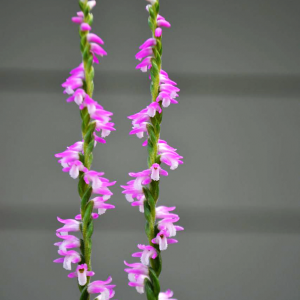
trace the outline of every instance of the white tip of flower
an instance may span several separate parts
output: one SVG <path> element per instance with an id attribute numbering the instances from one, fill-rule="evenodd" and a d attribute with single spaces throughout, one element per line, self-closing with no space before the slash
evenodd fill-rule
<path id="1" fill-rule="evenodd" d="M 157 169 L 153 168 L 152 171 L 151 175 L 151 179 L 155 181 L 159 181 L 160 178 L 159 173 L 159 169 Z"/>
<path id="2" fill-rule="evenodd" d="M 96 4 L 96 1 L 88 1 L 87 4 L 91 10 Z"/>
<path id="3" fill-rule="evenodd" d="M 135 282 L 136 278 L 135 280 L 135 275 L 131 273 L 129 273 L 128 276 L 128 280 L 131 282 Z"/>
<path id="4" fill-rule="evenodd" d="M 142 257 L 141 255 L 141 260 L 142 264 L 146 265 L 147 266 L 149 265 L 150 261 L 150 257 L 151 253 L 143 252 Z"/>
<path id="5" fill-rule="evenodd" d="M 152 107 L 148 107 L 147 113 L 149 117 L 154 117 L 156 113 L 156 110 Z"/>
<path id="6" fill-rule="evenodd" d="M 74 91 L 71 87 L 67 87 L 65 90 L 65 91 L 68 95 L 72 95 L 74 92 Z"/>
<path id="7" fill-rule="evenodd" d="M 168 98 L 164 98 L 162 101 L 162 106 L 166 108 L 170 105 L 170 99 Z"/>
<path id="8" fill-rule="evenodd" d="M 72 177 L 70 178 L 76 179 L 79 175 L 79 168 L 77 166 L 73 165 L 70 170 L 69 175 Z"/>
<path id="9" fill-rule="evenodd" d="M 144 213 L 144 206 L 142 205 L 139 206 L 139 211 L 142 213 Z"/>
<path id="10" fill-rule="evenodd" d="M 108 135 L 112 132 L 111 131 L 103 129 L 102 128 L 101 137 L 104 138 L 108 136 L 110 136 Z"/>
<path id="11" fill-rule="evenodd" d="M 82 272 L 82 274 L 79 270 L 78 275 L 78 281 L 79 285 L 83 286 L 87 283 L 87 279 L 86 272 Z"/>
<path id="12" fill-rule="evenodd" d="M 132 202 L 135 200 L 133 199 L 131 194 L 125 194 L 125 197 L 127 201 L 131 203 Z"/>
<path id="13" fill-rule="evenodd" d="M 163 251 L 167 249 L 168 245 L 167 241 L 167 237 L 165 236 L 164 236 L 160 238 L 159 241 L 159 247 L 161 251 Z"/>
<path id="14" fill-rule="evenodd" d="M 140 69 L 143 73 L 147 72 L 147 66 L 143 66 L 145 67 L 141 67 Z"/>
<path id="15" fill-rule="evenodd" d="M 77 95 L 75 96 L 74 101 L 77 105 L 81 105 L 83 101 L 83 99 L 82 95 L 78 94 L 80 95 Z"/>
<path id="16" fill-rule="evenodd" d="M 137 137 L 141 139 L 142 137 L 143 139 L 144 133 L 142 132 L 140 132 L 136 134 Z"/>
<path id="17" fill-rule="evenodd" d="M 71 270 L 71 262 L 72 258 L 70 257 L 65 257 L 63 264 L 63 268 L 67 270 Z"/>
<path id="18" fill-rule="evenodd" d="M 96 110 L 96 106 L 94 105 L 89 105 L 88 108 L 88 112 L 90 115 L 94 114 L 94 113 Z"/>
<path id="19" fill-rule="evenodd" d="M 143 294 L 144 292 L 144 286 L 140 287 L 141 286 L 137 286 L 136 289 L 138 293 Z"/>
<path id="20" fill-rule="evenodd" d="M 170 169 L 173 170 L 177 169 L 178 165 L 178 162 L 176 161 L 174 161 L 171 166 Z"/>
<path id="21" fill-rule="evenodd" d="M 105 213 L 106 211 L 107 210 L 103 208 L 99 208 L 98 210 L 98 214 L 101 215 Z"/>

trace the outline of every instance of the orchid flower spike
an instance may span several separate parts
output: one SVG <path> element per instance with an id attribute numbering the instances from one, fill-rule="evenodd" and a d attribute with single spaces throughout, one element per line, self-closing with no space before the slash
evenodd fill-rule
<path id="1" fill-rule="evenodd" d="M 173 300 L 173 291 L 160 292 L 159 276 L 162 266 L 161 252 L 167 249 L 169 244 L 174 244 L 178 242 L 174 237 L 180 231 L 185 229 L 177 224 L 180 218 L 174 213 L 175 207 L 157 206 L 159 199 L 159 187 L 161 176 L 169 176 L 162 164 L 166 165 L 172 170 L 177 169 L 179 165 L 183 164 L 183 157 L 177 153 L 177 149 L 173 148 L 165 141 L 160 138 L 160 129 L 164 110 L 172 104 L 177 104 L 180 90 L 175 81 L 171 80 L 167 72 L 162 69 L 162 43 L 163 29 L 172 26 L 164 17 L 159 14 L 159 0 L 147 0 L 146 10 L 149 14 L 148 23 L 151 30 L 151 36 L 140 47 L 135 57 L 138 61 L 136 68 L 145 73 L 150 70 L 150 77 L 151 103 L 128 117 L 133 125 L 129 135 L 135 135 L 140 139 L 144 139 L 143 146 L 147 146 L 148 152 L 148 169 L 135 173 L 129 173 L 131 180 L 121 186 L 126 199 L 133 206 L 137 206 L 140 212 L 144 213 L 146 221 L 146 234 L 150 245 L 138 244 L 139 252 L 132 253 L 133 257 L 140 258 L 141 262 L 131 264 L 124 262 L 129 268 L 124 269 L 128 274 L 129 286 L 135 287 L 138 293 L 144 293 L 146 285 L 148 300 L 154 295 L 156 300 Z"/>
<path id="2" fill-rule="evenodd" d="M 93 98 L 94 82 L 94 64 L 99 63 L 99 59 L 108 54 L 103 47 L 104 43 L 100 36 L 92 32 L 93 16 L 90 11 L 96 6 L 96 0 L 79 0 L 80 11 L 71 20 L 79 27 L 80 45 L 82 60 L 78 66 L 71 70 L 67 79 L 62 83 L 63 93 L 68 95 L 66 102 L 76 104 L 80 112 L 82 124 L 79 130 L 82 135 L 81 140 L 66 148 L 66 150 L 55 155 L 62 167 L 62 171 L 68 173 L 74 179 L 78 179 L 78 191 L 81 202 L 78 206 L 80 213 L 73 219 L 65 219 L 57 218 L 63 225 L 55 231 L 60 240 L 54 244 L 58 249 L 59 258 L 54 260 L 55 263 L 62 263 L 64 269 L 71 270 L 73 264 L 78 264 L 75 270 L 68 275 L 69 278 L 74 278 L 78 279 L 79 290 L 81 294 L 80 299 L 88 299 L 90 294 L 98 293 L 97 300 L 107 300 L 113 298 L 115 285 L 111 285 L 111 276 L 108 280 L 90 282 L 90 278 L 96 274 L 92 270 L 91 256 L 92 246 L 93 222 L 108 210 L 115 208 L 112 204 L 107 203 L 113 194 L 110 187 L 116 183 L 103 177 L 104 173 L 95 171 L 91 169 L 93 158 L 93 151 L 97 143 L 106 144 L 106 139 L 115 129 L 112 120 L 113 113 L 107 110 Z M 157 101 L 153 109 L 158 109 L 159 105 Z"/>

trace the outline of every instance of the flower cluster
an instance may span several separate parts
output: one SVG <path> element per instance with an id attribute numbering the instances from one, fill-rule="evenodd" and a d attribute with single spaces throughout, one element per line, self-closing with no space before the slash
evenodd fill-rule
<path id="1" fill-rule="evenodd" d="M 128 202 L 132 202 L 132 206 L 139 206 L 140 211 L 143 212 L 144 202 L 145 197 L 143 191 L 143 187 L 147 185 L 152 181 L 159 181 L 161 176 L 168 176 L 168 172 L 162 169 L 159 164 L 155 163 L 149 169 L 136 173 L 130 173 L 128 175 L 136 179 L 127 182 L 127 185 L 120 186 L 125 190 L 122 193 L 124 194 Z M 136 199 L 136 201 L 133 200 Z"/>
<path id="2" fill-rule="evenodd" d="M 56 263 L 62 263 L 65 270 L 72 270 L 72 264 L 78 264 L 75 270 L 68 275 L 69 278 L 77 278 L 82 293 L 80 299 L 88 299 L 88 294 L 99 294 L 95 299 L 102 300 L 107 300 L 113 298 L 115 285 L 111 285 L 112 278 L 110 277 L 105 281 L 96 281 L 90 282 L 90 278 L 96 274 L 91 270 L 91 238 L 93 231 L 93 220 L 105 213 L 107 209 L 114 209 L 114 205 L 107 203 L 113 193 L 110 191 L 109 187 L 116 184 L 103 177 L 104 173 L 95 171 L 90 169 L 93 157 L 92 152 L 97 143 L 105 143 L 105 139 L 111 132 L 115 130 L 114 125 L 111 121 L 112 113 L 106 110 L 92 98 L 93 90 L 93 78 L 94 74 L 93 63 L 99 63 L 98 56 L 108 55 L 100 45 L 104 44 L 103 40 L 95 34 L 90 32 L 93 18 L 90 12 L 96 4 L 96 1 L 84 1 L 80 0 L 79 3 L 81 9 L 71 21 L 80 25 L 81 48 L 83 60 L 81 64 L 70 72 L 70 75 L 62 85 L 64 89 L 64 93 L 69 95 L 66 102 L 73 102 L 77 104 L 81 112 L 82 124 L 82 140 L 70 146 L 65 151 L 55 155 L 62 167 L 64 172 L 68 172 L 73 179 L 79 178 L 78 190 L 81 198 L 80 213 L 72 219 L 66 219 L 56 218 L 64 225 L 55 232 L 60 241 L 54 244 L 58 247 L 58 253 L 61 257 L 53 261 Z M 82 240 L 73 234 L 82 233 Z M 91 195 L 95 195 L 91 200 Z M 97 213 L 92 210 L 96 209 Z M 99 136 L 95 134 L 98 132 Z"/>
<path id="3" fill-rule="evenodd" d="M 159 92 L 156 98 L 156 101 L 149 104 L 146 108 L 135 114 L 128 117 L 132 122 L 132 129 L 130 134 L 136 134 L 138 138 L 143 138 L 145 133 L 147 133 L 147 124 L 149 124 L 151 119 L 158 113 L 161 114 L 162 110 L 161 106 L 167 108 L 171 103 L 177 104 L 178 102 L 176 99 L 180 90 L 177 86 L 176 82 L 171 80 L 168 75 L 167 72 L 161 69 L 159 72 Z M 141 50 L 136 54 L 136 59 L 143 61 L 138 64 L 136 68 L 142 70 L 140 71 L 145 72 L 152 67 L 152 60 L 154 57 L 154 52 L 153 48 L 157 45 L 157 40 L 154 38 L 150 38 L 143 43 L 140 47 Z M 155 31 L 156 33 L 158 29 L 160 33 L 159 38 L 161 35 L 161 26 L 170 27 L 170 23 L 168 23 L 162 16 L 158 16 L 157 26 L 159 26 Z"/>
<path id="4" fill-rule="evenodd" d="M 184 158 L 178 154 L 176 149 L 168 145 L 166 141 L 159 139 L 158 138 L 157 146 L 158 148 L 157 153 L 160 157 L 160 161 L 163 163 L 164 163 L 169 166 L 171 170 L 175 170 L 178 166 L 179 164 L 183 164 L 182 160 L 180 160 Z M 147 146 L 148 142 L 147 139 L 143 144 L 143 146 Z"/>
<path id="5" fill-rule="evenodd" d="M 113 208 L 106 205 L 104 201 L 108 200 L 113 193 L 109 189 L 108 187 L 113 185 L 117 182 L 109 182 L 109 180 L 103 177 L 104 173 L 102 172 L 97 172 L 92 170 L 88 170 L 83 164 L 81 160 L 84 154 L 83 149 L 83 142 L 76 142 L 75 144 L 67 148 L 64 152 L 56 154 L 55 157 L 60 158 L 58 162 L 62 165 L 64 172 L 69 172 L 70 176 L 75 179 L 78 177 L 81 171 L 84 175 L 84 180 L 86 184 L 91 184 L 92 188 L 94 194 L 98 194 L 102 195 L 102 198 L 97 196 L 94 200 L 94 208 L 104 209 L 105 208 Z"/>
<path id="6" fill-rule="evenodd" d="M 73 233 L 81 231 L 82 223 L 76 219 L 70 219 L 64 220 L 58 217 L 58 221 L 65 225 L 56 230 L 56 236 L 63 241 L 53 244 L 58 247 L 58 253 L 62 257 L 53 261 L 56 263 L 62 263 L 64 268 L 67 270 L 72 270 L 72 264 L 78 264 L 76 270 L 68 275 L 69 278 L 77 278 L 79 285 L 84 286 L 87 284 L 88 277 L 92 277 L 96 274 L 92 271 L 88 271 L 88 267 L 87 264 L 81 264 L 82 258 L 79 252 L 73 249 L 76 248 L 80 248 L 81 244 L 79 238 L 75 236 L 70 234 L 71 231 Z M 101 293 L 96 299 L 102 300 L 106 300 L 111 299 L 114 295 L 114 289 L 115 285 L 108 285 L 112 281 L 111 277 L 106 281 L 95 281 L 88 284 L 87 289 L 88 293 Z M 112 204 L 109 208 L 113 208 Z M 81 220 L 81 218 L 76 218 Z"/>
<path id="7" fill-rule="evenodd" d="M 178 154 L 176 149 L 168 145 L 166 141 L 160 139 L 160 124 L 162 116 L 162 110 L 167 107 L 172 103 L 178 103 L 177 99 L 179 90 L 176 83 L 170 79 L 167 73 L 161 69 L 161 44 L 162 28 L 171 26 L 165 18 L 158 14 L 159 5 L 157 0 L 147 0 L 151 3 L 145 7 L 150 14 L 149 23 L 152 30 L 153 36 L 145 41 L 139 48 L 140 50 L 136 55 L 136 59 L 141 62 L 135 67 L 143 72 L 150 70 L 152 101 L 153 102 L 139 112 L 128 117 L 132 123 L 131 135 L 135 135 L 141 139 L 146 135 L 148 139 L 143 142 L 143 146 L 147 146 L 149 154 L 148 162 L 149 168 L 140 172 L 128 174 L 132 179 L 122 186 L 125 197 L 132 206 L 138 206 L 140 211 L 144 213 L 147 221 L 146 232 L 149 239 L 149 245 L 138 245 L 139 252 L 133 253 L 132 256 L 140 258 L 140 262 L 130 263 L 124 262 L 127 267 L 124 272 L 128 273 L 129 285 L 136 288 L 137 292 L 141 293 L 145 293 L 145 284 L 149 281 L 154 284 L 150 276 L 159 276 L 160 269 L 155 270 L 155 274 L 151 273 L 153 266 L 160 264 L 159 260 L 160 252 L 166 250 L 169 244 L 173 244 L 178 242 L 175 238 L 177 232 L 184 228 L 175 224 L 180 219 L 178 215 L 174 213 L 175 207 L 157 206 L 155 205 L 158 200 L 159 191 L 158 186 L 161 176 L 168 176 L 168 172 L 161 167 L 161 163 L 167 164 L 171 170 L 175 170 L 182 162 L 183 157 Z M 172 300 L 173 292 L 169 290 L 155 294 L 155 299 L 162 300 Z M 151 260 L 157 260 L 155 264 L 151 264 Z"/>
<path id="8" fill-rule="evenodd" d="M 94 136 L 95 142 L 105 143 L 104 138 L 108 136 L 112 132 L 110 131 L 115 131 L 114 123 L 110 122 L 111 120 L 110 116 L 114 114 L 108 111 L 107 111 L 98 103 L 89 96 L 82 88 L 85 77 L 83 62 L 76 68 L 70 72 L 71 76 L 61 85 L 65 88 L 64 93 L 71 95 L 67 100 L 67 102 L 74 102 L 78 105 L 80 110 L 82 110 L 86 107 L 90 116 L 93 122 L 91 123 L 95 125 L 95 130 L 99 132 L 101 131 L 101 137 L 97 136 L 94 131 Z"/>

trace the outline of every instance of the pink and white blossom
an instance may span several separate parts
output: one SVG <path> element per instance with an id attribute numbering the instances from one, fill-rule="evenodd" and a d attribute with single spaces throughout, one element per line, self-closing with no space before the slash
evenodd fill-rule
<path id="1" fill-rule="evenodd" d="M 105 199 L 109 199 L 110 197 L 113 193 L 109 190 L 108 186 L 113 186 L 116 182 L 117 181 L 111 182 L 109 182 L 109 180 L 101 176 L 105 174 L 102 172 L 98 172 L 91 170 L 88 171 L 84 173 L 84 180 L 87 184 L 91 184 L 93 191 L 93 193 L 103 195 Z"/>
<path id="2" fill-rule="evenodd" d="M 125 190 L 121 193 L 125 194 L 127 201 L 132 202 L 136 199 L 139 200 L 143 199 L 144 194 L 143 193 L 143 187 L 150 183 L 151 181 L 150 174 L 149 170 L 144 170 L 144 171 L 136 173 L 131 172 L 130 174 L 129 172 L 129 176 L 134 178 L 136 179 L 127 182 L 127 185 L 122 185 L 121 187 Z"/>
<path id="3" fill-rule="evenodd" d="M 115 207 L 114 205 L 106 203 L 105 202 L 109 200 L 102 197 L 95 197 L 95 198 L 91 200 L 89 200 L 94 202 L 94 206 L 93 207 L 94 209 L 98 209 L 98 214 L 101 215 L 105 213 L 107 209 L 114 209 Z"/>
<path id="4" fill-rule="evenodd" d="M 69 166 L 62 169 L 63 172 L 69 172 L 69 175 L 74 179 L 75 179 L 79 176 L 79 172 L 87 172 L 88 170 L 83 164 L 81 161 L 77 160 L 72 162 L 71 162 L 68 164 Z"/>
<path id="5" fill-rule="evenodd" d="M 163 251 L 167 249 L 169 243 L 170 244 L 178 243 L 179 242 L 175 239 L 171 239 L 168 230 L 164 229 L 162 229 L 152 241 L 152 243 L 160 245 L 159 246 L 160 251 Z"/>
<path id="6" fill-rule="evenodd" d="M 73 272 L 68 275 L 69 278 L 78 278 L 78 284 L 82 286 L 84 286 L 87 282 L 87 277 L 90 277 L 94 275 L 95 273 L 92 271 L 88 271 L 88 267 L 87 264 L 80 264 L 82 265 L 78 265 L 75 272 Z"/>
<path id="7" fill-rule="evenodd" d="M 159 164 L 156 163 L 152 165 L 150 169 L 151 171 L 151 179 L 155 181 L 156 181 L 160 180 L 160 176 L 168 176 L 168 172 L 162 169 Z"/>
<path id="8" fill-rule="evenodd" d="M 80 254 L 77 251 L 71 250 L 70 251 L 58 250 L 58 254 L 59 254 L 64 257 L 54 260 L 55 263 L 63 263 L 63 268 L 67 270 L 71 270 L 72 268 L 72 263 L 74 263 L 75 264 L 80 262 L 81 260 Z"/>
<path id="9" fill-rule="evenodd" d="M 157 257 L 157 253 L 156 249 L 152 246 L 148 245 L 143 245 L 139 244 L 138 247 L 143 252 L 137 252 L 132 254 L 132 257 L 139 257 L 141 260 L 142 264 L 146 265 L 144 266 L 149 266 L 150 262 L 150 258 L 154 259 Z"/>
<path id="10" fill-rule="evenodd" d="M 173 211 L 177 208 L 175 206 L 173 207 L 161 206 L 157 206 L 156 209 L 156 218 L 160 219 L 165 218 L 172 218 L 179 219 L 179 216 L 177 214 L 171 213 L 169 213 Z"/>
<path id="11" fill-rule="evenodd" d="M 158 300 L 178 300 L 170 297 L 173 297 L 173 292 L 170 290 L 165 291 L 167 292 L 160 292 L 158 298 Z"/>
<path id="12" fill-rule="evenodd" d="M 128 285 L 136 288 L 137 292 L 141 294 L 144 293 L 144 281 L 147 277 L 149 280 L 149 274 L 148 267 L 141 263 L 134 263 L 130 264 L 125 261 L 124 260 L 125 265 L 129 267 L 125 269 L 125 272 L 128 273 L 128 277 L 129 281 Z"/>
<path id="13" fill-rule="evenodd" d="M 79 248 L 80 246 L 80 239 L 75 236 L 71 235 L 61 235 L 60 233 L 56 233 L 57 237 L 63 239 L 63 241 L 62 242 L 58 242 L 53 245 L 60 247 L 59 248 L 59 250 L 67 251 L 67 249 L 75 248 Z"/>
<path id="14" fill-rule="evenodd" d="M 158 229 L 161 230 L 166 230 L 168 233 L 169 237 L 171 237 L 176 236 L 176 232 L 179 231 L 183 231 L 184 229 L 183 227 L 176 225 L 173 224 L 179 220 L 179 218 L 174 219 L 170 218 L 166 218 L 158 222 Z"/>
<path id="15" fill-rule="evenodd" d="M 56 230 L 56 232 L 58 232 L 62 235 L 68 235 L 69 232 L 76 232 L 80 231 L 80 222 L 73 219 L 65 219 L 65 220 L 58 217 L 57 218 L 57 219 L 59 222 L 64 224 L 64 226 Z"/>
<path id="16" fill-rule="evenodd" d="M 112 277 L 107 277 L 109 278 L 105 281 L 99 281 L 101 280 L 94 281 L 89 284 L 88 285 L 87 290 L 89 294 L 100 294 L 94 299 L 103 300 L 107 300 L 113 298 L 115 294 L 115 291 L 113 290 L 115 287 L 115 285 L 111 285 L 110 283 L 112 282 Z"/>

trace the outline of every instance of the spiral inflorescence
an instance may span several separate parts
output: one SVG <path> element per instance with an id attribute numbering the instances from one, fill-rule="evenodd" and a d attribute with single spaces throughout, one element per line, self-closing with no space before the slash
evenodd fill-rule
<path id="1" fill-rule="evenodd" d="M 63 241 L 54 244 L 59 248 L 58 252 L 61 257 L 53 262 L 62 263 L 65 270 L 72 270 L 72 264 L 78 264 L 75 271 L 69 274 L 69 278 L 77 278 L 79 288 L 81 293 L 80 300 L 88 300 L 91 294 L 99 294 L 96 299 L 107 300 L 113 298 L 115 285 L 111 285 L 112 277 L 104 281 L 96 281 L 90 282 L 90 278 L 96 274 L 92 270 L 91 262 L 93 225 L 93 220 L 115 206 L 107 203 L 113 193 L 108 188 L 116 183 L 103 177 L 104 173 L 91 170 L 91 166 L 93 159 L 93 150 L 97 143 L 106 143 L 105 138 L 115 129 L 111 119 L 112 113 L 106 110 L 96 101 L 92 99 L 94 87 L 94 69 L 93 64 L 99 62 L 97 55 L 102 57 L 107 54 L 100 45 L 104 44 L 103 40 L 95 34 L 90 32 L 93 19 L 91 11 L 96 4 L 96 1 L 79 0 L 80 10 L 71 20 L 79 25 L 80 45 L 82 56 L 82 63 L 70 72 L 70 76 L 62 85 L 65 94 L 69 95 L 66 102 L 73 102 L 78 105 L 82 121 L 81 131 L 82 135 L 82 140 L 69 147 L 63 152 L 55 155 L 61 164 L 64 172 L 68 172 L 73 179 L 79 178 L 78 191 L 81 200 L 80 213 L 73 219 L 57 219 L 64 225 L 56 231 L 57 237 Z M 69 233 L 81 232 L 81 239 Z M 80 248 L 80 253 L 73 249 Z M 96 214 L 93 210 L 98 209 Z M 92 195 L 96 196 L 91 199 Z"/>
<path id="2" fill-rule="evenodd" d="M 126 199 L 134 206 L 138 206 L 140 211 L 144 213 L 146 221 L 145 230 L 148 239 L 149 245 L 137 245 L 141 252 L 136 252 L 131 256 L 140 258 L 141 262 L 134 263 L 130 264 L 125 261 L 127 267 L 124 271 L 128 273 L 129 285 L 136 288 L 139 293 L 146 293 L 148 300 L 163 300 L 167 299 L 172 300 L 173 292 L 169 290 L 165 292 L 161 292 L 159 278 L 162 268 L 161 251 L 166 250 L 169 244 L 177 243 L 177 240 L 173 238 L 177 231 L 183 230 L 182 226 L 174 225 L 179 219 L 178 215 L 173 212 L 176 207 L 156 206 L 159 199 L 159 185 L 161 176 L 167 176 L 168 174 L 161 166 L 162 163 L 166 164 L 173 170 L 183 163 L 182 158 L 173 147 L 169 146 L 166 141 L 160 139 L 161 125 L 163 113 L 163 109 L 167 107 L 172 103 L 178 103 L 176 99 L 178 95 L 179 90 L 176 83 L 170 79 L 167 73 L 162 68 L 162 27 L 171 27 L 170 23 L 163 18 L 159 13 L 159 0 L 150 0 L 146 8 L 149 13 L 148 23 L 152 33 L 152 37 L 147 40 L 140 46 L 140 50 L 136 55 L 136 59 L 142 61 L 135 67 L 143 72 L 150 70 L 150 77 L 151 81 L 150 88 L 152 98 L 152 102 L 148 106 L 137 113 L 128 117 L 132 122 L 132 129 L 130 134 L 136 134 L 138 138 L 143 138 L 145 133 L 148 139 L 142 144 L 148 148 L 148 169 L 137 173 L 128 173 L 132 179 L 127 184 L 123 186 Z"/>

